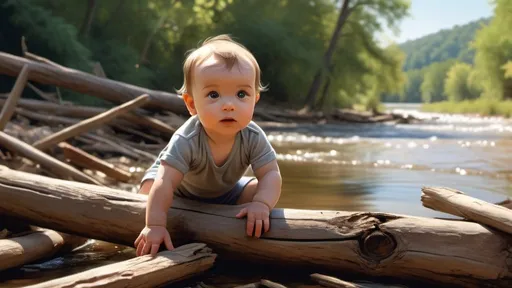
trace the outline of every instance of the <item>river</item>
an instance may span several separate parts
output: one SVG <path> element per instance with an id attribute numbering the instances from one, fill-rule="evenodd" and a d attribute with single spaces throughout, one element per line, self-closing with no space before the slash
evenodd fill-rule
<path id="1" fill-rule="evenodd" d="M 277 207 L 289 208 L 361 211 L 375 211 L 433 217 L 448 217 L 448 215 L 430 210 L 422 206 L 420 198 L 422 186 L 443 186 L 458 189 L 469 195 L 491 202 L 498 202 L 512 195 L 512 121 L 496 117 L 487 117 L 452 115 L 418 112 L 419 106 L 412 104 L 386 104 L 387 109 L 392 112 L 412 115 L 424 120 L 414 124 L 367 124 L 313 125 L 303 124 L 291 127 L 263 126 L 278 154 L 283 180 L 282 196 Z M 78 251 L 43 263 L 28 265 L 21 269 L 1 274 L 0 287 L 18 287 L 65 275 L 93 267 L 133 257 L 133 249 L 94 241 Z M 228 275 L 222 268 L 214 282 L 223 283 L 238 276 L 234 274 Z M 249 283 L 251 277 L 245 274 L 240 281 Z M 252 278 L 262 276 L 254 272 Z"/>

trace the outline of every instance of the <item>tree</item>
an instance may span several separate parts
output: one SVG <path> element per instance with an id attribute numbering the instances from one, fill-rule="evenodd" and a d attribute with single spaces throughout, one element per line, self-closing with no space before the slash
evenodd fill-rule
<path id="1" fill-rule="evenodd" d="M 455 63 L 450 69 L 447 74 L 445 81 L 444 88 L 444 93 L 447 97 L 448 100 L 458 102 L 467 99 L 473 99 L 479 96 L 474 94 L 473 95 L 473 91 L 471 91 L 468 84 L 468 80 L 472 69 L 470 65 L 465 63 Z"/>
<path id="2" fill-rule="evenodd" d="M 496 99 L 512 98 L 512 91 L 505 88 L 512 86 L 512 79 L 506 79 L 503 67 L 507 62 L 512 60 L 512 35 L 509 28 L 512 27 L 512 1 L 506 0 L 496 0 L 494 11 L 495 16 L 487 26 L 478 31 L 474 42 L 474 46 L 476 50 L 475 61 L 475 69 L 477 71 L 484 90 L 483 95 L 484 97 Z"/>
<path id="3" fill-rule="evenodd" d="M 304 107 L 301 112 L 307 112 L 313 108 L 317 100 L 317 93 L 320 88 L 326 72 L 331 65 L 332 58 L 340 37 L 342 34 L 342 30 L 350 16 L 356 11 L 361 12 L 359 20 L 365 20 L 373 24 L 378 23 L 377 18 L 380 17 L 386 20 L 389 26 L 393 26 L 394 22 L 404 17 L 409 6 L 407 2 L 399 0 L 380 0 L 358 1 L 344 0 L 339 11 L 337 22 L 330 39 L 329 44 L 323 56 L 321 63 L 316 72 L 306 97 Z M 379 30 L 381 25 L 372 25 Z"/>
<path id="4" fill-rule="evenodd" d="M 448 71 L 453 64 L 455 60 L 448 60 L 448 61 L 437 63 L 431 65 L 426 68 L 423 81 L 420 87 L 422 101 L 428 103 L 441 101 L 446 100 L 446 96 L 444 93 L 444 81 L 446 77 Z"/>

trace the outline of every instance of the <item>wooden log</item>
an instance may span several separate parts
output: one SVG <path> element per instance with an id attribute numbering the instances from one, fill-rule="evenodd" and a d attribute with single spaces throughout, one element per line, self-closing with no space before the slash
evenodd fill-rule
<path id="1" fill-rule="evenodd" d="M 62 105 L 38 100 L 28 99 L 18 99 L 18 106 L 33 111 L 45 111 L 47 115 L 72 117 L 75 118 L 90 118 L 107 111 L 107 109 L 96 107 L 73 105 Z M 121 114 L 120 117 L 140 126 L 153 129 L 162 133 L 168 136 L 172 135 L 176 129 L 155 118 L 137 113 L 130 112 L 132 113 Z M 0 105 L 4 105 L 7 99 L 0 99 Z M 0 97 L 4 97 L 1 94 Z"/>
<path id="2" fill-rule="evenodd" d="M 467 195 L 460 191 L 448 188 L 434 187 L 424 187 L 422 190 L 421 200 L 424 207 L 462 217 L 466 219 L 490 226 L 496 229 L 512 234 L 512 210 L 502 206 L 493 204 Z"/>
<path id="3" fill-rule="evenodd" d="M 16 80 L 15 84 L 12 90 L 8 99 L 4 105 L 0 113 L 0 131 L 3 131 L 4 127 L 10 120 L 14 111 L 18 101 L 25 87 L 29 73 L 28 65 L 24 65 Z"/>
<path id="4" fill-rule="evenodd" d="M 248 261 L 278 264 L 292 266 L 312 265 L 319 273 L 324 269 L 346 273 L 388 277 L 469 287 L 510 287 L 512 282 L 510 237 L 472 222 L 425 218 L 385 213 L 275 209 L 271 212 L 271 229 L 259 239 L 245 236 L 246 219 L 235 218 L 242 206 L 210 205 L 176 198 L 168 212 L 167 227 L 175 245 L 191 242 L 205 243 L 219 254 Z M 110 242 L 131 245 L 144 227 L 146 195 L 126 193 L 120 190 L 19 172 L 0 166 L 0 213 L 25 220 L 38 226 Z"/>
<path id="5" fill-rule="evenodd" d="M 64 156 L 74 164 L 82 167 L 100 171 L 106 175 L 123 182 L 128 182 L 132 177 L 131 173 L 122 170 L 117 168 L 112 164 L 102 160 L 88 153 L 65 142 L 62 142 L 57 145 L 63 150 Z"/>
<path id="6" fill-rule="evenodd" d="M 101 153 L 108 153 L 121 154 L 136 160 L 145 159 L 135 152 L 124 147 L 113 145 L 115 144 L 110 141 L 94 135 L 97 139 L 101 139 L 101 143 L 93 143 L 82 147 L 82 150 L 87 151 L 93 151 Z M 78 140 L 85 143 L 90 142 L 92 134 L 88 134 L 83 137 L 77 137 L 77 141 Z"/>
<path id="7" fill-rule="evenodd" d="M 137 149 L 126 143 L 127 141 L 121 140 L 123 139 L 118 139 L 107 134 L 103 134 L 100 136 L 89 133 L 84 137 L 92 139 L 98 142 L 103 143 L 115 148 L 115 150 L 126 154 L 127 155 L 131 155 L 135 159 L 141 160 L 142 159 L 150 161 L 154 161 L 157 156 L 142 150 Z"/>
<path id="8" fill-rule="evenodd" d="M 56 133 L 38 141 L 33 144 L 34 147 L 43 151 L 58 143 L 98 127 L 120 115 L 143 105 L 149 101 L 149 95 L 145 94 L 135 99 L 117 107 L 113 108 L 108 111 L 93 117 L 80 122 L 72 126 L 66 128 Z"/>
<path id="9" fill-rule="evenodd" d="M 262 279 L 260 282 L 260 287 L 263 286 L 263 287 L 272 288 L 285 288 L 287 287 L 283 285 L 266 279 Z"/>
<path id="10" fill-rule="evenodd" d="M 168 284 L 186 279 L 199 274 L 210 269 L 213 265 L 216 257 L 206 245 L 199 243 L 193 243 L 187 245 L 181 246 L 172 251 L 163 251 L 159 253 L 154 257 L 147 255 L 92 269 L 79 273 L 33 285 L 26 287 L 35 288 L 93 287 L 103 287 L 107 288 L 122 287 L 160 287 L 164 284 Z"/>
<path id="11" fill-rule="evenodd" d="M 42 91 L 35 86 L 29 82 L 27 82 L 27 86 L 32 89 L 35 93 L 39 95 L 39 96 L 47 101 L 53 102 L 55 103 L 59 103 L 60 101 L 57 97 L 57 93 L 47 93 Z"/>
<path id="12" fill-rule="evenodd" d="M 311 275 L 310 275 L 312 279 L 321 285 L 325 287 L 336 288 L 362 288 L 367 286 L 364 286 L 345 281 L 334 277 L 329 276 L 316 273 Z"/>
<path id="13" fill-rule="evenodd" d="M 166 141 L 164 142 L 161 138 L 154 136 L 148 134 L 138 130 L 130 127 L 131 126 L 133 126 L 129 122 L 122 120 L 117 120 L 117 121 L 109 125 L 128 134 L 131 136 L 138 136 L 145 139 L 160 144 L 168 142 Z"/>
<path id="14" fill-rule="evenodd" d="M 63 178 L 71 177 L 75 180 L 98 185 L 103 185 L 98 181 L 73 167 L 54 158 L 44 153 L 24 142 L 3 132 L 0 131 L 0 145 L 3 146 L 9 150 L 17 153 L 37 163 Z"/>
<path id="15" fill-rule="evenodd" d="M 29 111 L 22 108 L 16 108 L 16 112 L 17 114 L 27 118 L 52 125 L 74 125 L 80 122 L 81 121 L 74 118 L 73 118 L 58 116 L 47 114 L 46 115 L 33 111 Z"/>
<path id="16" fill-rule="evenodd" d="M 59 253 L 64 253 L 84 244 L 87 239 L 81 237 L 44 229 L 45 230 L 35 231 L 27 235 L 6 239 L 0 240 L 0 271 L 10 268 L 18 267 L 22 265 L 30 263 L 39 260 L 47 259 Z"/>
<path id="17" fill-rule="evenodd" d="M 40 83 L 57 86 L 78 92 L 102 98 L 115 103 L 124 103 L 134 99 L 140 95 L 147 94 L 151 96 L 151 100 L 145 108 L 150 108 L 158 111 L 164 109 L 180 115 L 189 115 L 183 100 L 175 94 L 161 91 L 152 90 L 116 81 L 95 76 L 94 75 L 69 68 L 59 68 L 44 63 L 40 63 L 27 59 L 3 52 L 0 52 L 0 74 L 3 74 L 15 77 L 19 74 L 24 65 L 29 64 L 31 71 L 28 80 Z"/>

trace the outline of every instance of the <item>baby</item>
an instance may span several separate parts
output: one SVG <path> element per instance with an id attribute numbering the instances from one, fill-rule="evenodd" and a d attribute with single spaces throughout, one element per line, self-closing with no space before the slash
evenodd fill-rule
<path id="1" fill-rule="evenodd" d="M 264 88 L 260 82 L 260 68 L 254 56 L 243 46 L 224 34 L 205 40 L 201 46 L 190 53 L 183 64 L 184 83 L 179 92 L 182 96 L 191 117 L 176 131 L 153 165 L 146 172 L 142 180 L 139 193 L 148 194 L 146 214 L 146 225 L 134 243 L 137 255 L 156 254 L 162 241 L 169 250 L 174 249 L 170 236 L 166 228 L 167 212 L 172 203 L 174 194 L 180 197 L 208 203 L 235 205 L 247 203 L 235 217 L 247 217 L 246 228 L 247 235 L 259 237 L 270 229 L 269 214 L 280 198 L 282 181 L 274 150 L 260 127 L 252 121 L 254 109 Z M 244 176 L 250 164 L 256 178 Z"/>

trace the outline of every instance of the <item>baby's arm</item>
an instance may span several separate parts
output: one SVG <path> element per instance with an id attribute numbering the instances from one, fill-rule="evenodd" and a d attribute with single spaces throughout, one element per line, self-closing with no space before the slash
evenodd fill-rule
<path id="1" fill-rule="evenodd" d="M 258 180 L 258 190 L 253 198 L 253 202 L 260 202 L 266 204 L 269 208 L 269 210 L 273 209 L 277 203 L 279 199 L 281 192 L 282 179 L 276 159 L 253 171 L 255 175 Z"/>
<path id="2" fill-rule="evenodd" d="M 164 161 L 162 161 L 153 184 L 151 187 L 148 198 L 146 214 L 146 226 L 166 226 L 167 212 L 172 203 L 174 190 L 178 187 L 183 178 L 183 174 L 175 168 L 169 165 Z"/>
<path id="3" fill-rule="evenodd" d="M 269 218 L 270 212 L 275 206 L 277 203 L 281 193 L 281 177 L 277 163 L 277 159 L 272 161 L 253 171 L 258 179 L 257 191 L 250 204 L 242 209 L 235 217 L 241 218 L 247 216 L 246 232 L 248 236 L 252 236 L 254 232 L 255 237 L 259 238 L 263 232 L 269 231 L 270 227 L 270 222 Z"/>
<path id="4" fill-rule="evenodd" d="M 170 236 L 166 228 L 167 220 L 167 212 L 172 203 L 174 189 L 178 187 L 183 177 L 182 173 L 162 160 L 153 184 L 150 189 L 146 209 L 146 225 L 135 242 L 137 249 L 136 254 L 139 256 L 151 253 L 152 255 L 156 254 L 163 241 L 168 249 L 172 251 L 173 247 Z"/>

